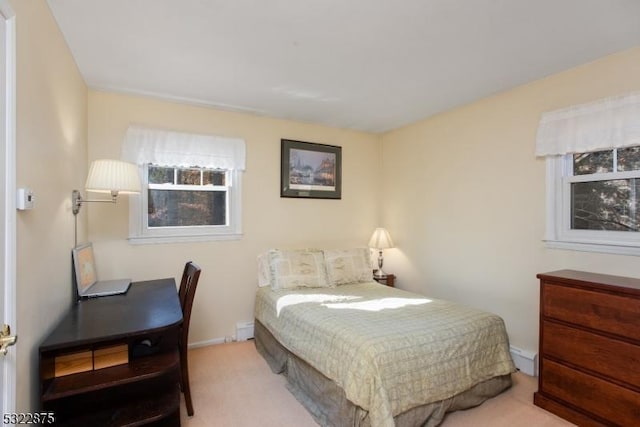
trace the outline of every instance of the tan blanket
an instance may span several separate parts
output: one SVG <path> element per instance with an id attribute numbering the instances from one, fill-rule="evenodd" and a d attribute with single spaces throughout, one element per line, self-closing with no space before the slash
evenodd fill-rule
<path id="1" fill-rule="evenodd" d="M 495 315 L 444 301 L 431 299 L 375 283 L 360 283 L 331 288 L 291 289 L 275 291 L 268 287 L 259 288 L 257 294 L 255 316 L 287 349 L 300 357 L 343 388 L 348 399 L 369 412 L 372 427 L 394 426 L 393 417 L 414 407 L 452 397 L 487 379 L 516 371 L 510 356 L 508 341 L 503 320 Z"/>

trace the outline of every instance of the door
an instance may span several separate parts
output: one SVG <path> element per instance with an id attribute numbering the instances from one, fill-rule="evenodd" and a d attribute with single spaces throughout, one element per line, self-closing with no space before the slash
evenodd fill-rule
<path id="1" fill-rule="evenodd" d="M 0 0 L 0 190 L 0 220 L 3 225 L 0 230 L 0 330 L 5 323 L 12 327 L 11 335 L 15 335 L 16 305 L 15 295 L 16 261 L 15 256 L 16 248 L 15 173 L 16 167 L 15 154 L 15 16 L 7 0 Z M 5 414 L 15 412 L 16 404 L 16 346 L 8 348 L 6 355 L 0 354 L 0 413 Z"/>

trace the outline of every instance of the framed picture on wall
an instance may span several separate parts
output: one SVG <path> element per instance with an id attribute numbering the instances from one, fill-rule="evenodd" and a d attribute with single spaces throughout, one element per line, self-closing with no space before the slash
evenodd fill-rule
<path id="1" fill-rule="evenodd" d="M 308 198 L 341 199 L 341 147 L 286 139 L 281 139 L 281 182 L 280 193 L 281 197 Z"/>

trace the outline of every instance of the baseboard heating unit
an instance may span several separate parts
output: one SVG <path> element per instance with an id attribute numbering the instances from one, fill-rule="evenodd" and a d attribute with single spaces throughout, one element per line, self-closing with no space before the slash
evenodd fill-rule
<path id="1" fill-rule="evenodd" d="M 533 376 L 538 376 L 538 362 L 537 353 L 531 351 L 518 348 L 514 346 L 510 346 L 510 352 L 515 365 L 522 372 L 528 375 Z"/>
<path id="2" fill-rule="evenodd" d="M 249 340 L 254 338 L 254 322 L 237 322 L 236 327 L 236 341 L 244 341 Z"/>

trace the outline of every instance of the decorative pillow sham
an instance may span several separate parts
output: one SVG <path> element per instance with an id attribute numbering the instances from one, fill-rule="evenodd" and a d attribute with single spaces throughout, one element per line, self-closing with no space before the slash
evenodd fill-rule
<path id="1" fill-rule="evenodd" d="M 265 252 L 258 255 L 257 259 L 258 267 L 258 287 L 270 286 L 270 279 L 269 256 L 269 252 Z"/>
<path id="2" fill-rule="evenodd" d="M 302 287 L 329 287 L 325 265 L 323 252 L 319 250 L 278 250 L 274 249 L 269 251 L 270 282 L 272 289 L 286 289 Z"/>
<path id="3" fill-rule="evenodd" d="M 372 281 L 372 270 L 370 258 L 370 252 L 368 248 L 354 248 L 356 249 L 336 250 L 324 250 L 324 255 L 329 283 L 334 286 L 351 283 Z"/>

